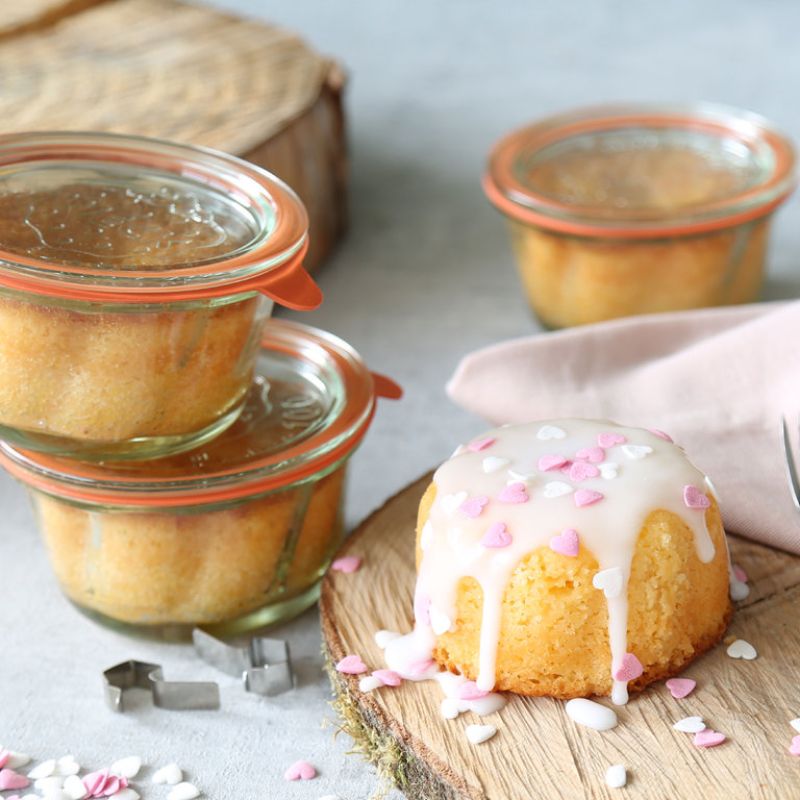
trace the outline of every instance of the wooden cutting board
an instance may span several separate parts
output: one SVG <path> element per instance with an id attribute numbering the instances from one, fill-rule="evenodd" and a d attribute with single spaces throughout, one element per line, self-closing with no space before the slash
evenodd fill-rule
<path id="1" fill-rule="evenodd" d="M 293 32 L 173 0 L 4 0 L 0 5 L 0 132 L 47 129 L 108 131 L 146 135 L 213 147 L 241 156 L 276 173 L 297 191 L 309 210 L 311 242 L 306 266 L 313 267 L 328 255 L 345 229 L 347 168 L 343 103 L 344 72 L 334 61 L 318 54 Z"/>
<path id="2" fill-rule="evenodd" d="M 753 590 L 733 618 L 729 633 L 753 643 L 759 654 L 755 661 L 733 660 L 721 645 L 690 666 L 685 674 L 699 682 L 694 694 L 682 700 L 672 699 L 662 682 L 644 691 L 619 711 L 620 725 L 605 734 L 576 726 L 565 714 L 563 701 L 511 696 L 505 710 L 484 720 L 497 726 L 499 734 L 479 747 L 466 742 L 464 726 L 481 720 L 470 713 L 448 722 L 439 715 L 441 693 L 437 684 L 405 682 L 401 687 L 365 694 L 358 691 L 358 678 L 337 673 L 330 666 L 348 653 L 357 653 L 374 669 L 385 665 L 372 636 L 379 629 L 410 631 L 414 567 L 414 528 L 417 505 L 430 475 L 406 488 L 364 522 L 346 544 L 343 553 L 363 557 L 363 567 L 354 574 L 332 573 L 324 580 L 320 605 L 324 640 L 343 730 L 353 737 L 357 749 L 414 800 L 525 800 L 563 798 L 627 798 L 637 800 L 790 798 L 800 797 L 800 759 L 787 753 L 794 732 L 788 721 L 800 716 L 800 559 L 731 536 L 733 559 L 747 570 Z M 729 740 L 717 748 L 702 751 L 692 744 L 691 735 L 672 730 L 671 723 L 689 715 L 701 715 L 710 727 L 728 734 Z M 629 783 L 624 790 L 607 789 L 603 780 L 608 765 L 623 762 L 629 770 Z"/>

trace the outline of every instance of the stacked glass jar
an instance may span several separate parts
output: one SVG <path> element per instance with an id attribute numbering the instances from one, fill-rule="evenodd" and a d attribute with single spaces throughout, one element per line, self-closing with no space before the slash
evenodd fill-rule
<path id="1" fill-rule="evenodd" d="M 219 634 L 237 633 L 295 615 L 316 600 L 319 581 L 341 539 L 344 466 L 369 426 L 378 396 L 399 397 L 397 385 L 370 372 L 358 354 L 339 338 L 304 325 L 269 319 L 274 302 L 302 311 L 318 307 L 322 293 L 301 265 L 308 241 L 306 211 L 294 191 L 266 171 L 222 153 L 136 137 L 79 133 L 0 136 L 0 464 L 28 486 L 54 571 L 65 593 L 83 612 L 112 625 L 167 638 L 183 638 L 198 624 Z"/>

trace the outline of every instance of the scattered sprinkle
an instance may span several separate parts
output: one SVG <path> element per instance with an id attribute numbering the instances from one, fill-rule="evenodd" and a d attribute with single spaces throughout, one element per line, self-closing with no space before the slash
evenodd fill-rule
<path id="1" fill-rule="evenodd" d="M 604 495 L 602 493 L 592 490 L 582 488 L 575 491 L 573 499 L 576 507 L 580 508 L 594 504 L 604 499 Z"/>
<path id="2" fill-rule="evenodd" d="M 562 481 L 551 481 L 544 485 L 543 492 L 543 497 L 550 499 L 559 497 L 573 492 L 574 490 L 572 486 Z"/>
<path id="3" fill-rule="evenodd" d="M 614 680 L 627 682 L 634 680 L 642 675 L 644 670 L 641 663 L 635 654 L 629 652 L 624 655 L 618 668 L 614 671 L 613 676 Z"/>
<path id="4" fill-rule="evenodd" d="M 544 472 L 552 470 L 559 469 L 568 463 L 568 460 L 564 456 L 557 454 L 545 454 L 538 459 L 537 466 L 539 470 Z"/>
<path id="5" fill-rule="evenodd" d="M 689 678 L 671 678 L 666 681 L 666 686 L 673 698 L 680 699 L 687 697 L 696 687 L 696 681 Z"/>
<path id="6" fill-rule="evenodd" d="M 482 462 L 482 469 L 485 474 L 491 474 L 506 466 L 510 463 L 509 459 L 492 456 L 486 456 Z"/>
<path id="7" fill-rule="evenodd" d="M 171 790 L 167 796 L 167 800 L 193 800 L 200 795 L 200 791 L 192 783 L 186 782 L 182 782 L 175 785 Z"/>
<path id="8" fill-rule="evenodd" d="M 30 784 L 30 780 L 26 777 L 9 768 L 5 768 L 0 771 L 0 791 L 15 789 L 20 789 L 27 788 Z"/>
<path id="9" fill-rule="evenodd" d="M 288 781 L 303 780 L 311 780 L 317 776 L 317 772 L 314 766 L 308 762 L 303 760 L 298 760 L 287 769 L 284 774 L 284 778 Z"/>
<path id="10" fill-rule="evenodd" d="M 178 785 L 183 779 L 183 774 L 181 768 L 174 762 L 166 765 L 158 769 L 153 775 L 151 779 L 153 784 Z"/>
<path id="11" fill-rule="evenodd" d="M 512 482 L 501 490 L 497 497 L 499 501 L 512 504 L 521 504 L 526 503 L 530 500 L 527 492 L 525 483 L 521 482 Z"/>
<path id="12" fill-rule="evenodd" d="M 485 450 L 496 442 L 496 438 L 491 437 L 487 437 L 472 442 L 467 445 L 467 449 L 472 452 L 479 452 Z"/>
<path id="13" fill-rule="evenodd" d="M 653 452 L 653 448 L 646 445 L 630 445 L 626 444 L 621 447 L 623 454 L 628 458 L 632 460 L 641 460 Z"/>
<path id="14" fill-rule="evenodd" d="M 595 588 L 603 591 L 606 598 L 611 599 L 618 597 L 621 594 L 623 586 L 623 573 L 620 567 L 613 567 L 597 572 L 593 577 L 593 585 Z"/>
<path id="15" fill-rule="evenodd" d="M 344 657 L 337 663 L 335 669 L 339 672 L 345 674 L 358 675 L 368 671 L 366 666 L 362 659 L 359 655 L 352 654 Z"/>
<path id="16" fill-rule="evenodd" d="M 674 723 L 672 727 L 676 730 L 687 733 L 698 733 L 706 729 L 705 721 L 700 716 L 691 716 L 681 719 Z"/>
<path id="17" fill-rule="evenodd" d="M 28 773 L 28 777 L 32 780 L 36 780 L 40 778 L 48 777 L 54 773 L 56 769 L 57 763 L 55 759 L 48 759 L 31 769 Z"/>
<path id="18" fill-rule="evenodd" d="M 497 732 L 497 728 L 492 725 L 481 725 L 474 724 L 466 726 L 465 733 L 468 741 L 473 744 L 480 744 L 492 738 Z"/>
<path id="19" fill-rule="evenodd" d="M 728 656 L 735 659 L 754 660 L 757 656 L 757 652 L 753 645 L 742 639 L 737 639 L 728 646 L 726 651 Z"/>
<path id="20" fill-rule="evenodd" d="M 83 800 L 86 796 L 87 792 L 82 780 L 76 775 L 71 775 L 65 779 L 62 789 L 65 794 L 67 794 L 70 800 Z"/>
<path id="21" fill-rule="evenodd" d="M 585 461 L 574 461 L 569 468 L 569 477 L 571 481 L 578 482 L 600 475 L 600 469 L 593 464 Z"/>
<path id="22" fill-rule="evenodd" d="M 627 781 L 627 774 L 625 766 L 621 764 L 610 765 L 606 772 L 605 781 L 608 787 L 613 788 L 621 788 L 625 786 Z"/>
<path id="23" fill-rule="evenodd" d="M 556 426 L 550 425 L 544 425 L 537 431 L 537 438 L 542 441 L 557 439 L 562 439 L 566 437 L 566 432 L 562 429 Z"/>
<path id="24" fill-rule="evenodd" d="M 605 450 L 601 447 L 589 447 L 578 450 L 574 458 L 586 461 L 592 464 L 598 464 L 605 461 Z"/>
<path id="25" fill-rule="evenodd" d="M 465 490 L 457 493 L 443 496 L 442 499 L 442 506 L 445 512 L 450 515 L 456 512 L 463 502 L 467 499 L 468 494 Z"/>
<path id="26" fill-rule="evenodd" d="M 496 522 L 489 527 L 480 541 L 480 544 L 484 547 L 493 549 L 504 548 L 508 546 L 512 543 L 512 536 L 508 531 L 505 523 L 500 522 Z"/>
<path id="27" fill-rule="evenodd" d="M 697 747 L 704 748 L 709 748 L 717 746 L 723 743 L 726 739 L 725 734 L 706 728 L 705 730 L 695 733 L 693 738 L 693 742 Z"/>
<path id="28" fill-rule="evenodd" d="M 622 434 L 611 432 L 602 432 L 597 437 L 598 447 L 606 449 L 618 445 L 627 443 L 627 438 Z"/>
<path id="29" fill-rule="evenodd" d="M 685 485 L 683 492 L 683 499 L 686 506 L 692 509 L 703 510 L 709 508 L 711 503 L 707 496 L 699 489 L 692 485 Z"/>
<path id="30" fill-rule="evenodd" d="M 142 765 L 142 759 L 138 756 L 129 756 L 118 760 L 111 765 L 111 772 L 117 775 L 130 779 L 134 778 L 140 770 Z"/>
<path id="31" fill-rule="evenodd" d="M 111 800 L 139 800 L 140 794 L 130 787 L 126 787 L 118 792 L 111 796 Z"/>
<path id="32" fill-rule="evenodd" d="M 351 574 L 359 570 L 362 564 L 362 558 L 355 556 L 343 556 L 333 561 L 331 568 L 332 570 L 346 574 Z"/>
<path id="33" fill-rule="evenodd" d="M 359 691 L 366 693 L 370 692 L 382 687 L 383 685 L 379 678 L 372 675 L 361 677 L 358 685 Z"/>
<path id="34" fill-rule="evenodd" d="M 618 719 L 614 710 L 594 701 L 583 698 L 575 698 L 567 702 L 565 708 L 567 715 L 578 724 L 596 730 L 603 731 L 612 729 L 617 725 Z"/>
<path id="35" fill-rule="evenodd" d="M 658 429 L 653 428 L 649 428 L 648 431 L 654 435 L 670 443 L 674 443 L 673 438 L 668 434 Z"/>
<path id="36" fill-rule="evenodd" d="M 458 510 L 462 513 L 471 518 L 476 518 L 481 515 L 489 500 L 488 496 L 475 496 L 467 498 L 460 506 Z"/>
<path id="37" fill-rule="evenodd" d="M 790 724 L 792 728 L 799 732 L 800 732 L 800 718 L 796 718 L 792 720 L 791 720 L 789 724 Z"/>
<path id="38" fill-rule="evenodd" d="M 380 669 L 374 671 L 371 675 L 377 678 L 384 686 L 395 687 L 402 685 L 402 677 L 396 671 L 389 669 Z"/>
<path id="39" fill-rule="evenodd" d="M 549 544 L 550 549 L 559 554 L 569 557 L 577 557 L 579 553 L 579 535 L 577 531 L 573 529 L 565 529 L 559 534 L 551 538 Z"/>
<path id="40" fill-rule="evenodd" d="M 613 462 L 602 462 L 598 467 L 601 477 L 606 480 L 612 480 L 618 477 L 619 464 Z"/>
<path id="41" fill-rule="evenodd" d="M 790 745 L 788 749 L 791 755 L 800 757 L 800 735 L 793 737 Z"/>

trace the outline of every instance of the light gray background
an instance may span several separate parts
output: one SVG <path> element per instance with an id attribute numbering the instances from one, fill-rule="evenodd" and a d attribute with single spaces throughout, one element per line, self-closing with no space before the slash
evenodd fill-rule
<path id="1" fill-rule="evenodd" d="M 353 344 L 375 369 L 395 377 L 407 390 L 402 404 L 383 403 L 371 433 L 352 464 L 347 520 L 353 523 L 453 450 L 454 444 L 478 431 L 480 423 L 449 404 L 442 387 L 461 355 L 476 347 L 536 330 L 517 283 L 501 220 L 483 199 L 478 182 L 485 156 L 495 138 L 525 121 L 572 106 L 614 100 L 688 101 L 705 99 L 758 109 L 800 141 L 800 47 L 800 5 L 788 1 L 716 0 L 537 2 L 411 2 L 407 0 L 294 1 L 219 0 L 218 5 L 273 21 L 303 33 L 319 50 L 340 59 L 351 73 L 348 95 L 352 158 L 352 228 L 346 241 L 318 278 L 326 293 L 324 308 L 302 319 L 333 331 Z M 164 663 L 167 678 L 220 678 L 197 663 L 186 649 L 127 640 L 83 620 L 58 594 L 22 490 L 4 475 L 0 477 L 0 742 L 45 757 L 71 753 L 93 769 L 132 752 L 154 764 L 178 760 L 210 797 L 226 800 L 260 798 L 314 798 L 334 792 L 349 800 L 367 797 L 378 783 L 370 768 L 345 753 L 349 742 L 320 725 L 331 714 L 327 684 L 320 673 L 318 624 L 314 611 L 284 629 L 299 659 L 299 690 L 269 703 L 242 694 L 231 679 L 222 678 L 224 711 L 209 713 L 168 713 L 143 706 L 135 713 L 114 717 L 101 703 L 100 670 L 131 656 Z M 792 201 L 777 220 L 767 297 L 799 296 L 800 208 Z M 285 784 L 283 768 L 301 756 L 317 764 L 321 778 L 309 783 Z M 153 789 L 145 796 L 163 798 L 167 792 Z"/>

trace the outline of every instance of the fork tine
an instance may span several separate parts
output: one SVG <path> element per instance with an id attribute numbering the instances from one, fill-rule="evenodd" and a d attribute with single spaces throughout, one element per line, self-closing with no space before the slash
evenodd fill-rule
<path id="1" fill-rule="evenodd" d="M 785 417 L 782 417 L 782 429 L 785 454 L 788 474 L 789 485 L 795 506 L 800 510 L 800 477 L 799 477 Z"/>

